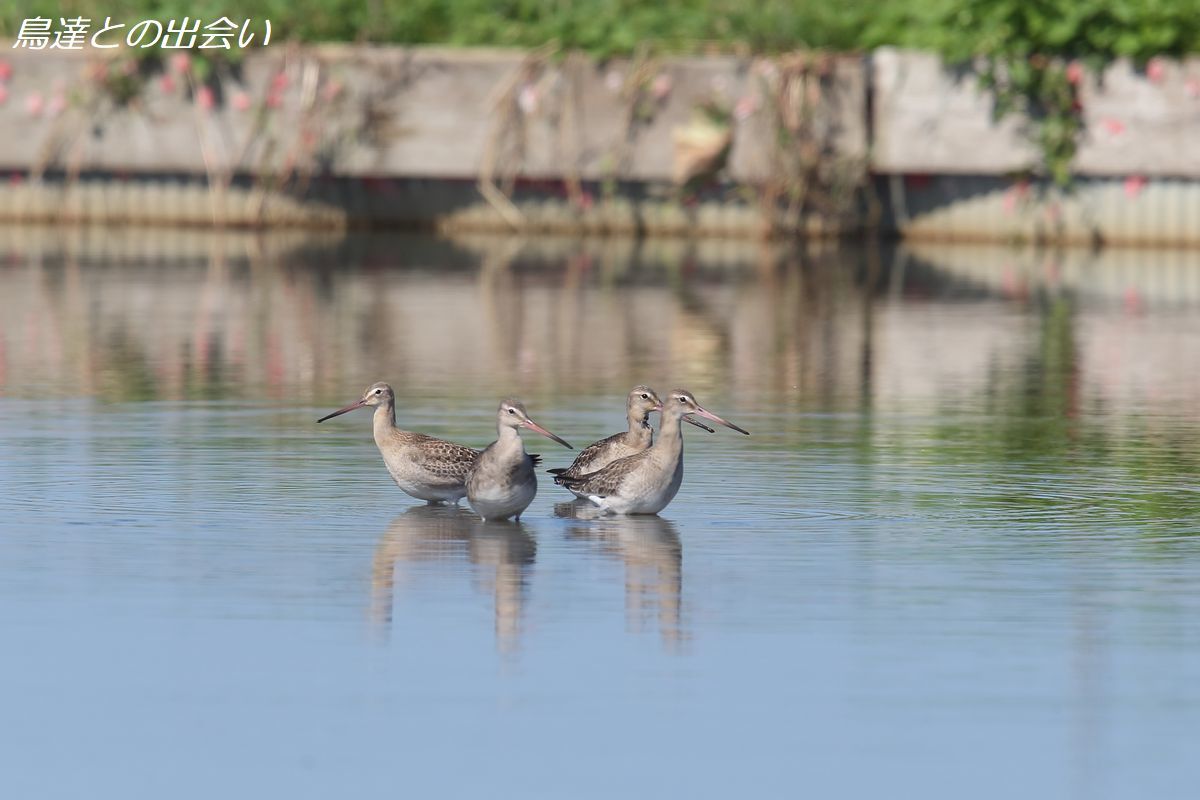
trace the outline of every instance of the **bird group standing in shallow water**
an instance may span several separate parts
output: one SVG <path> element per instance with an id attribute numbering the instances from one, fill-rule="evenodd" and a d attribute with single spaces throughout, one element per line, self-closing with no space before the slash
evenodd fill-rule
<path id="1" fill-rule="evenodd" d="M 484 520 L 518 519 L 537 494 L 536 467 L 541 456 L 526 453 L 518 430 L 525 427 L 572 449 L 572 445 L 532 420 L 522 403 L 511 398 L 501 402 L 497 412 L 497 440 L 481 451 L 395 426 L 395 393 L 387 383 L 375 383 L 358 400 L 319 419 L 318 423 L 362 407 L 374 407 L 373 436 L 392 478 L 405 493 L 430 503 L 456 503 L 464 497 Z M 692 417 L 696 415 L 749 436 L 749 432 L 702 408 L 689 391 L 678 389 L 669 393 L 665 402 L 649 387 L 640 385 L 631 390 L 627 399 L 628 430 L 601 439 L 583 450 L 569 467 L 549 470 L 555 482 L 609 514 L 656 514 L 669 504 L 680 487 L 683 474 L 682 422 L 686 421 L 711 433 L 715 431 Z M 658 440 L 654 439 L 648 416 L 657 410 L 662 418 Z"/>

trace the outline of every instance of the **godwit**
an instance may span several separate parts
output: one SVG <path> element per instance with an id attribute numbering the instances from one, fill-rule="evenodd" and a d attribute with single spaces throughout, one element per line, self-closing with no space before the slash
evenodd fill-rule
<path id="1" fill-rule="evenodd" d="M 501 402 L 497 414 L 498 439 L 487 447 L 479 456 L 466 480 L 466 493 L 470 506 L 485 520 L 503 520 L 514 516 L 518 521 L 521 514 L 533 500 L 537 490 L 537 482 L 534 470 L 537 460 L 525 452 L 518 428 L 528 428 L 556 441 L 569 449 L 573 449 L 569 443 L 534 422 L 519 401 L 508 399 Z"/>
<path id="2" fill-rule="evenodd" d="M 430 503 L 450 502 L 457 503 L 467 492 L 465 484 L 467 476 L 480 452 L 471 448 L 422 434 L 398 429 L 395 422 L 395 397 L 392 387 L 382 382 L 370 386 L 359 400 L 319 419 L 318 423 L 359 408 L 370 406 L 375 407 L 373 418 L 374 439 L 391 476 L 405 493 Z"/>
<path id="3" fill-rule="evenodd" d="M 655 514 L 667 506 L 679 489 L 683 474 L 683 441 L 681 427 L 682 421 L 687 415 L 695 414 L 747 435 L 747 431 L 700 407 L 691 393 L 685 390 L 674 390 L 662 408 L 662 421 L 659 439 L 647 449 L 614 462 L 594 473 L 574 478 L 557 477 L 555 480 L 608 513 L 627 514 Z"/>
<path id="4" fill-rule="evenodd" d="M 631 390 L 627 398 L 627 411 L 628 429 L 595 442 L 584 449 L 569 467 L 548 470 L 549 473 L 564 478 L 575 478 L 595 472 L 615 461 L 651 447 L 654 432 L 648 422 L 650 413 L 663 410 L 661 400 L 650 387 L 639 385 Z M 687 421 L 712 433 L 712 429 L 686 416 Z"/>

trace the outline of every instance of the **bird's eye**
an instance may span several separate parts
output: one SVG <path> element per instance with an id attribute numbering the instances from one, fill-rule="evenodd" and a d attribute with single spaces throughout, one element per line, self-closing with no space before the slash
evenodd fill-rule
<path id="1" fill-rule="evenodd" d="M 507 410 L 510 415 L 514 415 L 515 414 L 515 410 L 511 408 L 510 408 Z"/>
<path id="2" fill-rule="evenodd" d="M 649 398 L 648 394 L 642 393 L 644 394 L 641 394 L 642 399 L 649 399 Z"/>
<path id="3" fill-rule="evenodd" d="M 377 388 L 374 392 L 374 394 L 379 395 L 382 393 L 382 390 Z"/>

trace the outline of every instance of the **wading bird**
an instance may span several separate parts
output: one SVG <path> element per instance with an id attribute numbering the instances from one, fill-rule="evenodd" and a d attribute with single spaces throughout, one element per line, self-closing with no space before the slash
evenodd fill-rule
<path id="1" fill-rule="evenodd" d="M 628 429 L 595 442 L 582 450 L 569 467 L 552 469 L 547 472 L 556 476 L 556 482 L 561 484 L 558 478 L 571 479 L 595 472 L 615 461 L 642 451 L 651 446 L 653 439 L 653 430 L 649 423 L 649 417 L 652 412 L 663 410 L 661 400 L 652 389 L 644 385 L 637 385 L 627 395 L 627 413 Z M 685 420 L 712 433 L 712 429 L 688 416 Z"/>
<path id="2" fill-rule="evenodd" d="M 501 520 L 515 517 L 517 521 L 536 495 L 537 481 L 534 469 L 538 459 L 526 453 L 518 430 L 523 427 L 541 434 L 572 450 L 572 445 L 531 420 L 523 406 L 518 400 L 506 399 L 500 403 L 497 413 L 498 438 L 481 453 L 466 479 L 466 492 L 469 504 L 485 520 Z"/>
<path id="3" fill-rule="evenodd" d="M 466 495 L 466 479 L 480 452 L 468 447 L 426 435 L 399 429 L 395 421 L 395 396 L 391 386 L 381 382 L 370 386 L 359 400 L 319 419 L 318 423 L 363 407 L 374 406 L 373 425 L 374 439 L 392 478 L 405 493 L 429 503 L 457 502 Z"/>
<path id="4" fill-rule="evenodd" d="M 682 420 L 689 415 L 695 414 L 746 435 L 750 433 L 701 407 L 689 391 L 678 389 L 670 393 L 662 409 L 662 423 L 658 440 L 647 449 L 616 461 L 596 472 L 573 478 L 556 477 L 556 481 L 581 497 L 588 499 L 605 512 L 620 514 L 655 514 L 667 506 L 677 493 L 683 478 L 683 453 Z"/>

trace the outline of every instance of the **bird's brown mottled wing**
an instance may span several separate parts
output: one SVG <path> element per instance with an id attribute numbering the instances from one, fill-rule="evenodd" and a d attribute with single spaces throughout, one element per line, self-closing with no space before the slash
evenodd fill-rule
<path id="1" fill-rule="evenodd" d="M 590 465 L 599 459 L 609 447 L 613 446 L 624 436 L 624 432 L 619 432 L 596 442 L 583 449 L 570 466 L 564 470 L 551 472 L 561 477 L 571 478 L 586 475 L 594 470 Z"/>
<path id="2" fill-rule="evenodd" d="M 555 482 L 568 488 L 586 495 L 593 495 L 607 497 L 617 492 L 625 479 L 648 455 L 648 451 L 642 451 L 613 462 L 595 472 L 576 477 L 556 476 Z"/>
<path id="3" fill-rule="evenodd" d="M 415 446 L 411 450 L 413 462 L 432 475 L 451 483 L 463 483 L 479 455 L 479 451 L 468 447 L 432 437 L 418 434 L 419 439 L 414 442 Z"/>

